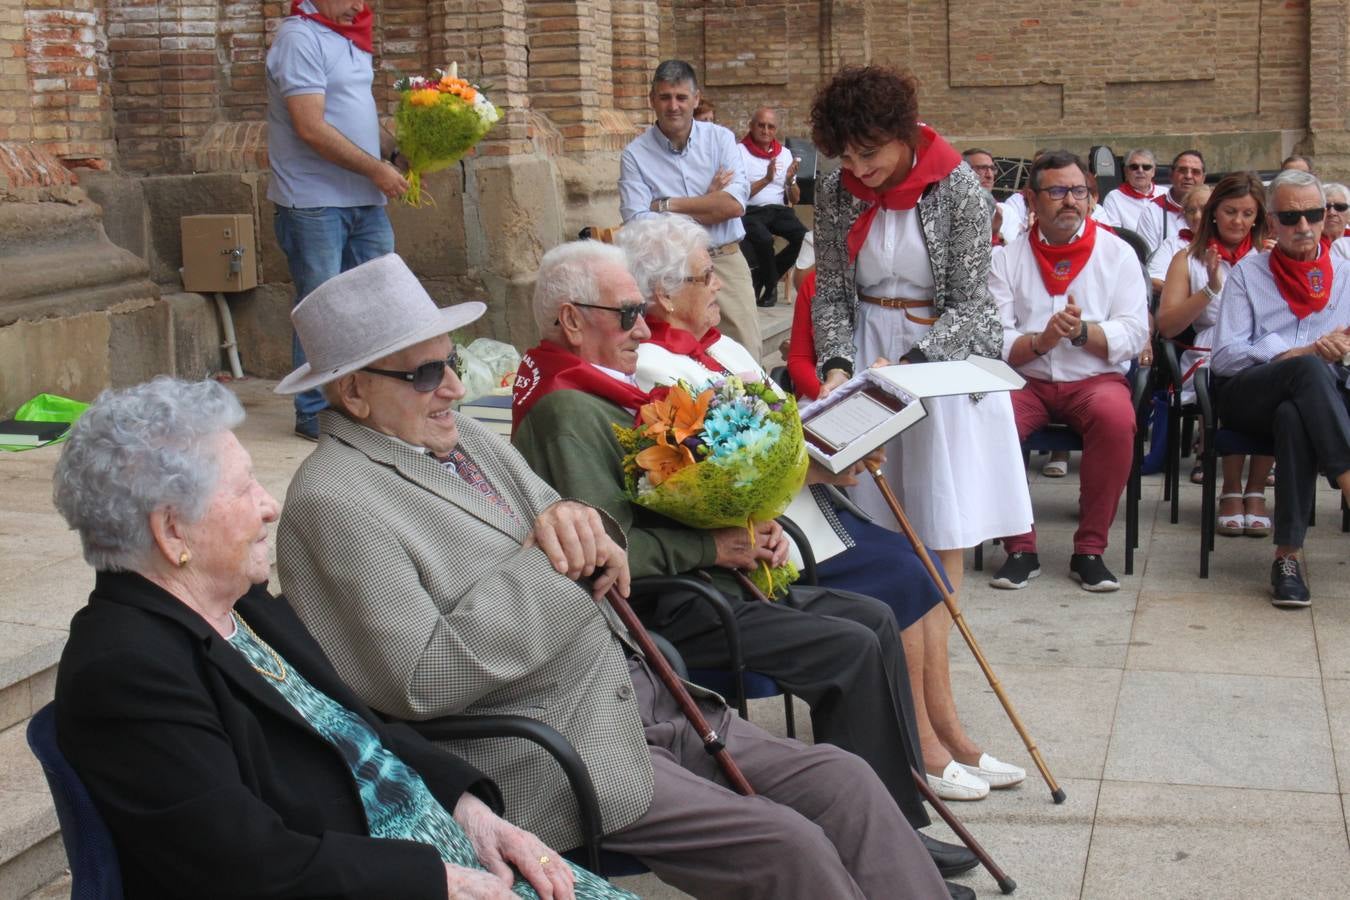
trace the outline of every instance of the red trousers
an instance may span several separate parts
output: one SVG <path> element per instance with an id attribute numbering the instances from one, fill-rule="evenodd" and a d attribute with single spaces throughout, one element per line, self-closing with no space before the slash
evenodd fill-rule
<path id="1" fill-rule="evenodd" d="M 1082 437 L 1083 446 L 1080 475 L 1079 526 L 1074 535 L 1074 553 L 1102 555 L 1107 547 L 1108 535 L 1132 466 L 1136 422 L 1127 381 L 1119 373 L 1106 373 L 1078 381 L 1056 382 L 1028 379 L 1026 386 L 1011 395 L 1019 440 L 1025 440 L 1029 435 L 1052 422 L 1064 424 Z M 1036 537 L 1034 527 L 1030 532 L 1003 539 L 1006 552 L 1036 552 Z"/>

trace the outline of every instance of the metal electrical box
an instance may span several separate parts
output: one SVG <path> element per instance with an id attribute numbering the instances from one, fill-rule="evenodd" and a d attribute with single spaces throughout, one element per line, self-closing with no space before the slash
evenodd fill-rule
<path id="1" fill-rule="evenodd" d="M 196 293 L 237 292 L 257 287 L 258 263 L 252 216 L 247 214 L 186 215 L 180 219 L 183 263 L 181 273 L 185 290 Z"/>

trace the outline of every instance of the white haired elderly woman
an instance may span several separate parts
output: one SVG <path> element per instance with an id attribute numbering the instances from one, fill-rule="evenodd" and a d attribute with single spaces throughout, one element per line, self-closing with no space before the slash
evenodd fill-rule
<path id="1" fill-rule="evenodd" d="M 1350 224 L 1350 188 L 1340 183 L 1325 183 L 1323 187 L 1326 198 L 1326 214 L 1324 219 L 1323 240 L 1330 242 L 1334 258 L 1350 258 L 1350 238 L 1346 237 L 1347 224 Z"/>
<path id="2" fill-rule="evenodd" d="M 502 800 L 494 784 L 467 764 L 435 748 L 406 726 L 381 722 L 343 683 L 285 601 L 268 596 L 269 529 L 279 506 L 255 478 L 250 457 L 232 432 L 244 416 L 235 396 L 215 382 L 190 383 L 160 378 L 130 389 L 105 392 L 75 425 L 55 471 L 54 499 L 98 573 L 89 602 L 73 619 L 56 686 L 57 739 L 113 833 L 127 897 L 561 898 L 623 895 L 592 876 L 574 872 L 536 838 L 497 817 Z"/>
<path id="3" fill-rule="evenodd" d="M 831 485 L 854 485 L 862 464 L 838 477 L 813 463 L 808 476 L 811 494 L 795 503 L 788 515 L 814 517 L 822 528 L 833 528 L 846 549 L 818 564 L 820 585 L 876 597 L 891 606 L 901 630 L 923 756 L 936 790 L 946 799 L 975 800 L 987 796 L 990 786 L 1005 787 L 1022 781 L 1025 771 L 988 755 L 968 736 L 957 715 L 948 670 L 947 637 L 952 622 L 938 591 L 912 548 L 900 534 L 876 525 Z M 652 337 L 639 346 L 636 380 L 643 390 L 682 379 L 695 386 L 731 373 L 758 381 L 766 376 L 752 352 L 716 330 L 720 314 L 717 296 L 721 286 L 709 259 L 706 234 L 691 218 L 670 214 L 630 223 L 618 234 L 617 243 L 628 253 L 629 267 L 650 308 L 645 318 Z"/>

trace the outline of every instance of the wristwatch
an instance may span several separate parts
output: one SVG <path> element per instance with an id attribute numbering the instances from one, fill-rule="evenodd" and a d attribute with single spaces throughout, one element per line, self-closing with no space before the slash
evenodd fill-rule
<path id="1" fill-rule="evenodd" d="M 1081 326 L 1080 333 L 1070 340 L 1071 345 L 1077 347 L 1083 347 L 1088 341 L 1089 338 L 1088 325 L 1085 321 Z"/>

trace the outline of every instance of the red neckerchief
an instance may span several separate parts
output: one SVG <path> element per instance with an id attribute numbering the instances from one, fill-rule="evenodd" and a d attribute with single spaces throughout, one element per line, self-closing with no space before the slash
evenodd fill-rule
<path id="1" fill-rule="evenodd" d="M 1083 236 L 1062 245 L 1052 245 L 1045 242 L 1039 231 L 1029 236 L 1030 245 L 1038 265 L 1044 285 L 1051 296 L 1065 295 L 1069 286 L 1088 262 L 1095 245 L 1097 223 L 1090 218 L 1085 221 Z"/>
<path id="2" fill-rule="evenodd" d="M 1105 223 L 1097 222 L 1097 227 L 1102 230 L 1112 234 L 1116 233 L 1115 227 Z"/>
<path id="3" fill-rule="evenodd" d="M 710 347 L 722 337 L 717 328 L 710 328 L 701 338 L 697 338 L 689 331 L 672 326 L 666 322 L 652 319 L 647 322 L 652 337 L 646 342 L 660 346 L 674 354 L 691 358 L 715 373 L 731 374 L 726 368 L 708 353 Z"/>
<path id="4" fill-rule="evenodd" d="M 1330 254 L 1320 248 L 1316 260 L 1302 261 L 1289 258 L 1278 245 L 1269 254 L 1270 267 L 1279 292 L 1297 319 L 1301 320 L 1325 307 L 1329 299 L 1332 287 L 1333 273 Z"/>
<path id="5" fill-rule="evenodd" d="M 543 341 L 523 356 L 513 387 L 512 432 L 516 430 L 535 403 L 553 391 L 573 389 L 603 398 L 625 408 L 635 414 L 640 407 L 652 399 L 650 394 L 629 383 L 617 379 L 599 370 L 570 351 L 548 341 Z"/>
<path id="6" fill-rule="evenodd" d="M 1248 233 L 1235 249 L 1231 251 L 1216 239 L 1211 238 L 1207 247 L 1215 250 L 1221 260 L 1227 262 L 1230 266 L 1234 266 L 1252 250 L 1252 239 L 1250 230 Z"/>
<path id="7" fill-rule="evenodd" d="M 842 185 L 853 196 L 872 204 L 858 216 L 848 232 L 847 242 L 850 261 L 855 260 L 880 209 L 905 210 L 914 208 L 927 187 L 947 177 L 962 161 L 960 154 L 928 125 L 919 125 L 919 138 L 913 150 L 917 158 L 913 167 L 900 183 L 881 194 L 868 187 L 847 170 L 842 174 Z"/>
<path id="8" fill-rule="evenodd" d="M 329 28 L 351 41 L 360 49 L 368 53 L 373 53 L 373 13 L 369 4 L 364 5 L 351 24 L 345 25 L 328 18 L 320 13 L 310 13 L 302 10 L 302 0 L 292 0 L 291 15 L 305 18 Z"/>
<path id="9" fill-rule="evenodd" d="M 747 134 L 741 142 L 753 156 L 764 160 L 776 159 L 782 150 L 782 145 L 776 138 L 768 151 L 764 151 L 755 143 L 750 134 Z"/>
<path id="10" fill-rule="evenodd" d="M 1152 198 L 1152 202 L 1156 204 L 1166 212 L 1170 212 L 1184 214 L 1184 207 L 1171 199 L 1170 189 Z"/>
<path id="11" fill-rule="evenodd" d="M 1183 241 L 1188 244 L 1192 242 L 1194 238 L 1194 234 L 1192 230 L 1188 228 L 1183 228 L 1178 231 L 1178 237 Z M 1211 245 L 1218 243 L 1211 240 Z"/>
<path id="12" fill-rule="evenodd" d="M 1121 183 L 1119 190 L 1126 196 L 1138 200 L 1150 200 L 1154 198 L 1152 191 L 1156 190 L 1156 186 L 1151 185 L 1150 189 L 1150 193 L 1146 194 L 1140 192 L 1126 181 Z"/>

